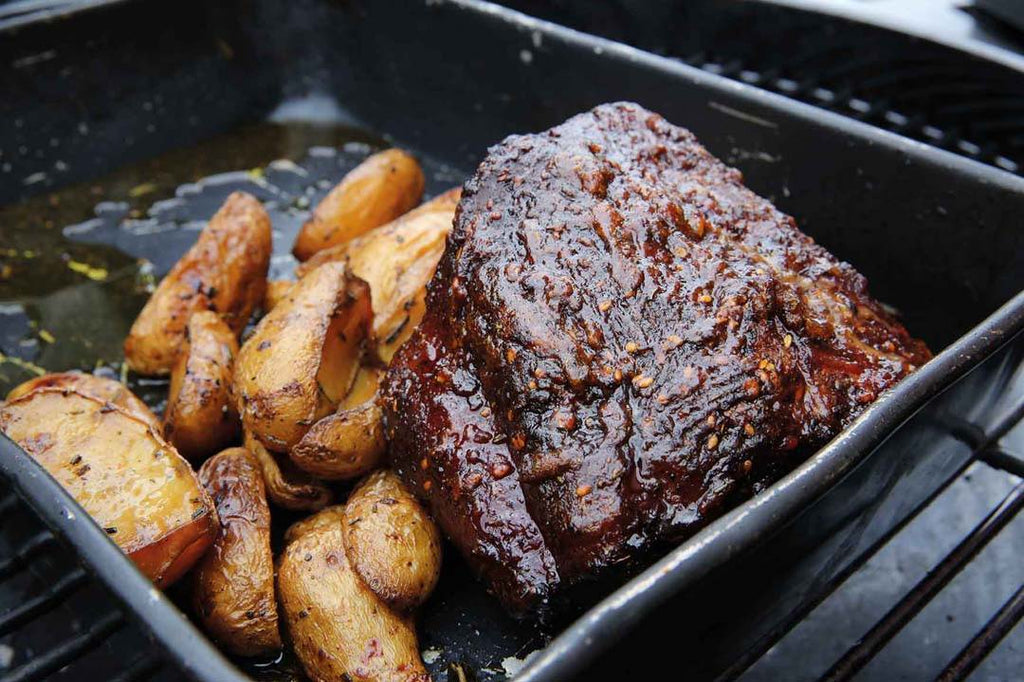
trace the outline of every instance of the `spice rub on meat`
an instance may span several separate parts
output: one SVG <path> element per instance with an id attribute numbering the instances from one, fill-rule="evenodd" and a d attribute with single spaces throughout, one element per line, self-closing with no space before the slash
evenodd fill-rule
<path id="1" fill-rule="evenodd" d="M 452 235 L 428 294 L 428 311 L 419 329 L 394 357 L 384 389 L 385 418 L 394 468 L 428 502 L 438 522 L 503 602 L 517 613 L 539 608 L 557 589 L 641 554 L 653 544 L 685 537 L 742 496 L 760 491 L 836 435 L 884 391 L 930 358 L 929 350 L 868 294 L 866 279 L 797 230 L 794 220 L 743 186 L 741 174 L 710 155 L 691 133 L 632 103 L 602 105 L 544 133 L 510 137 L 492 149 L 464 189 Z"/>

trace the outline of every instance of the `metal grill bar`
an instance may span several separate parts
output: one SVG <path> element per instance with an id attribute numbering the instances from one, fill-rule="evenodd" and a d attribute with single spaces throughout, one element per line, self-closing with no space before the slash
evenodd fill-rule
<path id="1" fill-rule="evenodd" d="M 6 578 L 24 565 L 26 561 L 34 556 L 41 550 L 48 546 L 55 539 L 52 533 L 46 530 L 42 530 L 31 537 L 15 550 L 12 555 L 0 561 L 0 580 Z"/>
<path id="2" fill-rule="evenodd" d="M 121 612 L 115 611 L 99 619 L 78 635 L 64 642 L 43 654 L 37 656 L 30 661 L 14 669 L 2 678 L 2 682 L 30 682 L 43 679 L 50 674 L 82 656 L 100 644 L 125 623 Z"/>
<path id="3" fill-rule="evenodd" d="M 1009 452 L 1000 447 L 994 447 L 983 453 L 979 458 L 987 464 L 993 467 L 1004 471 L 1020 478 L 1024 479 L 1024 459 L 1014 453 Z"/>
<path id="4" fill-rule="evenodd" d="M 911 620 L 975 557 L 1024 506 L 1024 482 L 1020 482 L 1010 493 L 972 532 L 899 602 L 856 644 L 847 651 L 843 656 L 821 679 L 831 682 L 850 679 L 869 662 Z"/>
<path id="5" fill-rule="evenodd" d="M 965 679 L 985 658 L 1017 624 L 1024 616 L 1024 586 L 1020 586 L 1017 591 L 986 624 L 980 633 L 963 649 L 937 678 L 938 682 L 952 682 Z"/>
<path id="6" fill-rule="evenodd" d="M 24 623 L 57 606 L 65 596 L 71 593 L 83 583 L 86 577 L 86 572 L 81 568 L 75 568 L 39 595 L 0 615 L 0 636 L 7 634 Z"/>
<path id="7" fill-rule="evenodd" d="M 162 664 L 159 660 L 150 656 L 144 656 L 131 663 L 125 670 L 115 677 L 111 678 L 108 682 L 133 682 L 153 675 Z"/>

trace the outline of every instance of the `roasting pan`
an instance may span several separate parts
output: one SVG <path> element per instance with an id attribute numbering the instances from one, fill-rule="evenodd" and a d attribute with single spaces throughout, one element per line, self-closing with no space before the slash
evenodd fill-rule
<path id="1" fill-rule="evenodd" d="M 454 551 L 447 551 L 443 582 L 420 616 L 421 643 L 436 678 L 559 680 L 583 673 L 596 678 L 626 673 L 655 675 L 666 663 L 694 678 L 735 675 L 822 596 L 1005 426 L 991 408 L 1024 354 L 1024 236 L 1024 181 L 1008 173 L 662 58 L 474 0 L 325 0 L 136 2 L 55 5 L 46 21 L 11 20 L 0 46 L 0 248 L 12 269 L 0 282 L 0 342 L 9 360 L 0 366 L 2 390 L 27 376 L 26 368 L 117 367 L 121 337 L 145 299 L 143 283 L 166 272 L 228 190 L 245 187 L 267 202 L 278 233 L 275 272 L 289 271 L 288 239 L 307 209 L 365 148 L 398 143 L 423 157 L 432 193 L 458 183 L 471 172 L 487 147 L 512 132 L 540 130 L 605 100 L 633 100 L 692 130 L 713 153 L 742 170 L 750 187 L 796 217 L 803 230 L 868 276 L 875 296 L 900 310 L 908 327 L 938 352 L 936 358 L 870 408 L 855 424 L 771 489 L 726 514 L 632 579 L 593 585 L 563 619 L 542 627 L 510 620 L 472 579 Z M 155 590 L 51 479 L 12 443 L 0 438 L 0 472 L 192 679 L 281 678 L 283 669 L 227 661 L 166 597 Z M 129 377 L 134 389 L 158 406 L 163 386 Z"/>

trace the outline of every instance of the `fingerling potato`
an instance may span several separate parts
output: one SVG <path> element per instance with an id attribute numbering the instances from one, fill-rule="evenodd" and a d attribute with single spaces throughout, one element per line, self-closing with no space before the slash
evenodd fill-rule
<path id="1" fill-rule="evenodd" d="M 224 448 L 240 435 L 240 420 L 230 395 L 234 360 L 239 351 L 235 335 L 217 314 L 211 311 L 199 311 L 192 314 L 187 325 L 185 342 L 171 373 L 167 406 L 165 412 L 164 435 L 182 455 L 193 461 L 200 460 Z"/>
<path id="2" fill-rule="evenodd" d="M 396 218 L 416 206 L 421 200 L 425 182 L 421 168 L 413 157 L 399 149 L 389 149 L 372 155 L 345 176 L 342 180 L 315 208 L 311 217 L 302 227 L 296 239 L 293 249 L 294 256 L 301 261 L 306 260 L 318 251 L 347 241 Z"/>
<path id="3" fill-rule="evenodd" d="M 286 452 L 297 443 L 316 421 L 333 412 L 349 390 L 358 370 L 372 321 L 369 289 L 365 283 L 350 275 L 342 263 L 329 263 L 315 270 L 298 282 L 288 297 L 263 318 L 238 355 L 233 386 L 234 396 L 245 427 L 270 449 L 277 452 Z"/>
<path id="4" fill-rule="evenodd" d="M 425 311 L 425 289 L 435 270 L 443 252 L 462 190 L 456 188 L 442 194 L 403 216 L 352 241 L 321 252 L 297 268 L 296 273 L 300 278 L 314 268 L 327 262 L 345 262 L 353 273 L 370 285 L 374 317 L 373 331 L 377 355 L 385 365 L 419 323 Z"/>
<path id="5" fill-rule="evenodd" d="M 160 283 L 136 319 L 124 343 L 125 357 L 130 367 L 140 374 L 161 375 L 169 373 L 177 355 L 184 343 L 186 326 L 191 313 L 201 310 L 212 310 L 221 316 L 236 336 L 241 333 L 256 306 L 262 301 L 272 248 L 270 219 L 259 201 L 244 192 L 234 192 L 198 236 L 196 243 L 181 258 Z"/>
<path id="6" fill-rule="evenodd" d="M 287 457 L 271 453 L 251 434 L 245 433 L 244 446 L 257 459 L 262 472 L 268 499 L 278 507 L 295 511 L 315 511 L 324 508 L 331 500 L 333 496 L 329 488 L 295 467 Z"/>
<path id="7" fill-rule="evenodd" d="M 220 523 L 220 529 L 212 548 L 199 562 L 192 576 L 192 599 L 194 610 L 206 631 L 227 650 L 239 656 L 265 655 L 281 649 L 270 535 L 271 521 L 261 469 L 255 457 L 243 448 L 230 448 L 205 461 L 199 472 L 200 481 L 215 502 Z"/>
<path id="8" fill-rule="evenodd" d="M 386 442 L 383 430 L 381 410 L 376 399 L 382 372 L 375 368 L 361 368 L 352 389 L 340 405 L 336 412 L 317 421 L 289 453 L 291 459 L 297 466 L 313 475 L 326 480 L 350 480 L 365 474 L 379 466 L 386 449 Z"/>
<path id="9" fill-rule="evenodd" d="M 429 678 L 420 659 L 416 633 L 411 618 L 397 614 L 376 596 L 352 569 L 346 556 L 343 526 L 345 513 L 339 506 L 322 510 L 313 520 L 303 522 L 302 532 L 294 533 L 278 563 L 278 592 L 288 630 L 296 654 L 309 677 L 316 682 L 334 682 L 340 680 L 426 682 Z"/>
<path id="10" fill-rule="evenodd" d="M 439 530 L 426 511 L 393 472 L 382 470 L 369 475 L 350 496 L 345 511 L 346 547 L 350 564 L 372 591 L 397 612 L 408 612 L 425 601 L 436 585 L 441 569 L 441 544 Z"/>
<path id="11" fill-rule="evenodd" d="M 262 305 L 263 314 L 270 312 L 276 305 L 287 297 L 296 282 L 288 280 L 272 280 L 268 282 Z"/>
<path id="12" fill-rule="evenodd" d="M 161 430 L 159 420 L 142 400 L 137 397 L 124 385 L 116 380 L 76 371 L 53 373 L 31 379 L 13 388 L 7 395 L 7 400 L 14 400 L 38 389 L 49 387 L 63 389 L 69 389 L 104 400 L 124 409 L 133 416 L 141 420 L 158 432 Z"/>
<path id="13" fill-rule="evenodd" d="M 145 422 L 107 401 L 67 388 L 40 388 L 0 406 L 0 429 L 15 441 L 58 481 L 158 587 L 165 587 L 180 577 L 207 551 L 217 535 L 218 521 L 214 505 L 187 462 Z"/>

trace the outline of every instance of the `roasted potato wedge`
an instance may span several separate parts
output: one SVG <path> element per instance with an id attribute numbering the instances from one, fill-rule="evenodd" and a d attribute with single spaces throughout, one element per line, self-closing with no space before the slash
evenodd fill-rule
<path id="1" fill-rule="evenodd" d="M 452 189 L 403 216 L 352 241 L 321 252 L 297 268 L 296 273 L 301 278 L 312 269 L 328 262 L 345 262 L 354 274 L 370 285 L 374 315 L 374 336 L 376 353 L 385 365 L 420 322 L 425 311 L 425 289 L 435 270 L 443 252 L 462 190 Z"/>
<path id="2" fill-rule="evenodd" d="M 236 336 L 241 333 L 256 306 L 262 302 L 272 248 L 270 219 L 259 201 L 244 192 L 234 192 L 202 231 L 196 242 L 160 283 L 136 319 L 124 343 L 125 357 L 130 367 L 140 374 L 160 375 L 169 373 L 184 342 L 186 326 L 191 313 L 201 310 L 212 310 L 221 316 Z"/>
<path id="3" fill-rule="evenodd" d="M 245 447 L 257 460 L 261 468 L 268 498 L 278 507 L 295 511 L 314 511 L 322 509 L 330 502 L 333 496 L 330 489 L 304 472 L 296 468 L 292 462 L 284 455 L 276 455 L 268 450 L 254 437 L 246 431 L 244 442 Z"/>
<path id="4" fill-rule="evenodd" d="M 366 283 L 350 275 L 342 263 L 329 263 L 315 270 L 299 281 L 287 298 L 264 317 L 240 351 L 235 369 L 233 392 L 245 427 L 270 449 L 277 452 L 286 452 L 297 443 L 317 420 L 333 412 L 349 390 L 358 370 L 372 322 L 370 294 Z"/>
<path id="5" fill-rule="evenodd" d="M 266 655 L 282 648 L 279 629 L 270 534 L 271 517 L 267 502 L 261 467 L 253 455 L 243 448 L 231 448 L 213 456 L 204 463 L 198 475 L 206 490 L 216 503 L 220 529 L 212 549 L 201 559 L 192 575 L 192 600 L 195 612 L 207 632 L 228 651 L 239 656 Z"/>
<path id="6" fill-rule="evenodd" d="M 421 200 L 425 182 L 421 168 L 414 158 L 399 149 L 389 149 L 370 156 L 345 176 L 342 180 L 315 208 L 311 218 L 302 226 L 293 248 L 293 255 L 302 262 L 319 251 L 348 241 L 372 229 L 389 222 L 416 206 Z"/>
<path id="7" fill-rule="evenodd" d="M 239 351 L 235 335 L 218 314 L 211 311 L 199 311 L 192 314 L 187 325 L 185 342 L 172 371 L 165 415 L 164 435 L 185 457 L 193 461 L 200 460 L 222 449 L 236 440 L 240 433 L 240 420 L 230 393 L 233 376 L 234 360 Z"/>
<path id="8" fill-rule="evenodd" d="M 110 402 L 67 388 L 40 388 L 0 406 L 0 429 L 21 446 L 63 486 L 157 586 L 166 587 L 186 572 L 211 546 L 219 529 L 215 506 L 187 462 L 145 422 Z"/>
<path id="9" fill-rule="evenodd" d="M 397 612 L 407 612 L 424 602 L 435 587 L 440 574 L 441 560 L 441 542 L 439 530 L 424 508 L 393 472 L 383 470 L 371 474 L 352 492 L 345 509 L 346 547 L 350 564 L 372 591 Z"/>
<path id="10" fill-rule="evenodd" d="M 294 286 L 296 282 L 288 280 L 272 280 L 268 282 L 263 301 L 262 306 L 264 314 L 269 312 L 280 302 L 286 298 Z"/>
<path id="11" fill-rule="evenodd" d="M 115 380 L 75 371 L 47 374 L 27 381 L 13 388 L 7 395 L 7 400 L 12 401 L 38 389 L 52 387 L 50 388 L 70 389 L 111 403 L 125 410 L 159 432 L 161 429 L 159 420 L 142 400 L 135 396 L 126 386 Z"/>
<path id="12" fill-rule="evenodd" d="M 311 474 L 325 480 L 350 480 L 366 474 L 379 466 L 386 449 L 386 442 L 383 430 L 381 410 L 376 401 L 382 371 L 375 368 L 362 368 L 358 374 L 352 389 L 335 413 L 318 420 L 290 452 L 290 458 L 298 467 Z"/>
<path id="13" fill-rule="evenodd" d="M 313 519 L 302 522 L 301 532 L 294 532 L 278 563 L 278 594 L 294 649 L 308 676 L 316 682 L 335 682 L 340 680 L 426 682 L 429 678 L 420 659 L 416 634 L 411 618 L 399 615 L 378 598 L 351 568 L 346 555 L 343 525 L 345 513 L 339 506 L 322 510 Z"/>

